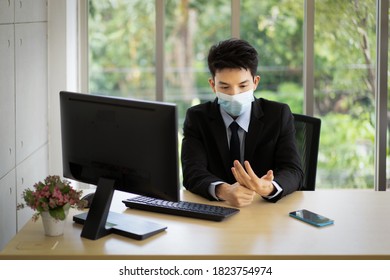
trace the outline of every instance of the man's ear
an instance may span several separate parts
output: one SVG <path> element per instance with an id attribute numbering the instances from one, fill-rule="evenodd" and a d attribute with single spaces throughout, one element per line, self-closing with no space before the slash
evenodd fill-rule
<path id="1" fill-rule="evenodd" d="M 214 93 L 216 93 L 215 84 L 215 82 L 213 78 L 209 78 L 208 83 L 209 81 L 209 84 L 212 89 Z"/>
<path id="2" fill-rule="evenodd" d="M 255 85 L 254 89 L 255 91 L 257 87 L 260 83 L 261 78 L 258 74 L 258 76 L 255 76 L 254 81 L 254 85 Z"/>

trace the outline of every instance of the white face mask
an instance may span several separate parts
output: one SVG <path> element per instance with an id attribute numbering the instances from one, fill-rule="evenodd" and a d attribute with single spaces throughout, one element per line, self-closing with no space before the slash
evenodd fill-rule
<path id="1" fill-rule="evenodd" d="M 245 92 L 233 95 L 223 94 L 225 93 L 216 92 L 216 94 L 218 98 L 218 104 L 230 115 L 234 117 L 239 116 L 243 113 L 250 108 L 251 104 L 254 100 L 253 89 Z"/>

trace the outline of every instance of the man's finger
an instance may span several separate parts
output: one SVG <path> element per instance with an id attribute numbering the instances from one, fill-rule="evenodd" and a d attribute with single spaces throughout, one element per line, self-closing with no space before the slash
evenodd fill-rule
<path id="1" fill-rule="evenodd" d="M 271 170 L 269 170 L 266 175 L 266 177 L 265 175 L 266 179 L 273 181 L 274 179 L 273 171 Z"/>
<path id="2" fill-rule="evenodd" d="M 241 176 L 242 180 L 250 180 L 251 178 L 245 170 L 244 168 L 238 160 L 235 160 L 234 163 L 234 167 L 237 173 Z"/>
<path id="3" fill-rule="evenodd" d="M 247 173 L 250 177 L 254 179 L 258 177 L 257 176 L 251 167 L 250 163 L 247 161 L 245 161 L 244 164 L 245 165 L 245 169 Z"/>

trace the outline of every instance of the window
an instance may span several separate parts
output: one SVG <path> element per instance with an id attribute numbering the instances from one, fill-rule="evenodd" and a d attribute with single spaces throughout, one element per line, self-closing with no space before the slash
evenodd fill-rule
<path id="1" fill-rule="evenodd" d="M 166 1 L 165 16 L 165 101 L 177 103 L 179 111 L 179 128 L 181 128 L 185 117 L 185 113 L 188 107 L 206 101 L 216 98 L 208 83 L 210 75 L 207 65 L 207 55 L 210 47 L 217 41 L 225 39 L 230 36 L 230 21 L 231 15 L 230 0 L 208 1 L 191 0 L 187 1 L 177 0 Z"/>
<path id="2" fill-rule="evenodd" d="M 253 0 L 241 0 L 240 34 L 241 38 L 246 40 L 256 47 L 259 53 L 259 67 L 258 72 L 261 77 L 260 85 L 256 93 L 256 97 L 261 97 L 277 101 L 288 103 L 294 113 L 302 113 L 304 92 L 303 87 L 303 21 L 304 1 L 288 0 L 259 1 Z"/>
<path id="3" fill-rule="evenodd" d="M 315 14 L 315 34 L 314 41 L 315 61 L 314 86 L 315 114 L 322 118 L 322 129 L 317 182 L 319 186 L 330 188 L 341 185 L 345 188 L 374 188 L 374 148 L 375 126 L 375 73 L 376 45 L 375 0 L 366 1 L 316 1 Z"/>
<path id="4" fill-rule="evenodd" d="M 89 49 L 89 90 L 93 92 L 116 96 L 139 98 L 150 100 L 154 100 L 156 91 L 155 80 L 155 0 L 133 0 L 97 1 L 89 1 L 89 19 L 88 23 Z"/>
<path id="5" fill-rule="evenodd" d="M 211 45 L 220 40 L 231 37 L 232 23 L 232 2 L 240 4 L 240 20 L 232 24 L 239 24 L 240 37 L 252 43 L 260 54 L 259 73 L 262 79 L 255 96 L 288 103 L 294 113 L 303 113 L 305 95 L 303 86 L 304 58 L 304 19 L 305 1 L 287 0 L 258 1 L 254 0 L 218 0 L 214 1 L 192 0 L 95 0 L 89 2 L 89 91 L 152 100 L 157 98 L 156 91 L 163 91 L 164 100 L 177 103 L 179 111 L 179 130 L 181 130 L 187 108 L 195 104 L 213 99 L 214 95 L 208 85 L 207 53 Z M 314 22 L 314 38 L 310 39 L 314 45 L 314 79 L 313 98 L 314 115 L 322 119 L 322 128 L 316 188 L 374 188 L 375 121 L 376 7 L 376 0 L 356 1 L 315 1 Z M 156 27 L 157 1 L 164 1 L 164 85 L 162 89 L 156 88 L 156 31 Z"/>

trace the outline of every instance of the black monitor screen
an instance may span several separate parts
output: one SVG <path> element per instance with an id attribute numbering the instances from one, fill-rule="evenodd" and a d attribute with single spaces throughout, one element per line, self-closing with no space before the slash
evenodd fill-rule
<path id="1" fill-rule="evenodd" d="M 177 118 L 176 105 L 167 103 L 136 100 L 96 95 L 67 92 L 60 92 L 63 171 L 64 177 L 91 184 L 97 185 L 97 193 L 99 188 L 99 179 L 110 179 L 114 189 L 136 194 L 144 195 L 167 200 L 179 201 L 178 155 L 177 140 Z"/>

